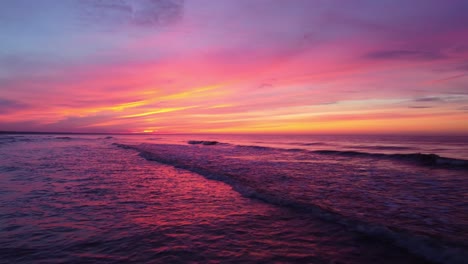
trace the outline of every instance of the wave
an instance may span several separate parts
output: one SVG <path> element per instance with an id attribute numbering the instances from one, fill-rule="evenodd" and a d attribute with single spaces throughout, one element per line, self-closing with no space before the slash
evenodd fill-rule
<path id="1" fill-rule="evenodd" d="M 358 149 L 366 149 L 383 150 L 412 150 L 415 149 L 410 147 L 396 146 L 388 146 L 384 145 L 370 146 L 360 145 L 358 146 L 349 146 L 349 148 Z"/>
<path id="2" fill-rule="evenodd" d="M 314 142 L 310 143 L 291 143 L 292 145 L 307 146 L 317 146 L 330 145 L 330 144 L 319 142 Z"/>
<path id="3" fill-rule="evenodd" d="M 197 173 L 209 179 L 218 180 L 230 185 L 233 189 L 245 197 L 257 199 L 274 205 L 281 206 L 316 216 L 324 220 L 339 224 L 353 231 L 361 233 L 379 240 L 386 241 L 405 249 L 414 254 L 423 257 L 432 262 L 445 263 L 464 263 L 468 256 L 465 250 L 456 244 L 421 234 L 416 234 L 400 228 L 387 226 L 382 224 L 369 222 L 340 213 L 332 208 L 312 203 L 303 202 L 265 187 L 275 180 L 270 178 L 265 182 L 265 178 L 257 172 L 250 174 L 243 170 L 238 168 L 230 169 L 230 165 L 224 164 L 214 164 L 208 160 L 195 158 L 188 160 L 185 151 L 190 146 L 183 147 L 172 145 L 157 145 L 155 149 L 148 145 L 129 145 L 114 143 L 117 147 L 138 151 L 140 156 L 148 160 L 162 163 Z M 365 155 L 369 153 L 334 151 L 320 151 L 315 153 L 330 155 L 348 155 L 353 156 Z M 276 149 L 256 146 L 241 146 L 245 148 L 252 148 L 257 150 Z M 275 182 L 274 184 L 280 186 L 282 182 Z M 159 152 L 158 146 L 162 148 Z"/>
<path id="4" fill-rule="evenodd" d="M 3 144 L 9 143 L 16 142 L 16 137 L 10 136 L 1 136 L 0 139 L 0 145 Z"/>
<path id="5" fill-rule="evenodd" d="M 387 153 L 376 153 L 359 151 L 337 150 L 310 150 L 298 148 L 291 148 L 289 149 L 272 147 L 255 145 L 236 145 L 214 141 L 205 141 L 189 140 L 187 144 L 198 145 L 196 144 L 207 145 L 229 145 L 241 148 L 249 148 L 257 150 L 277 150 L 295 152 L 299 152 L 301 151 L 324 155 L 334 155 L 352 157 L 362 157 L 386 159 L 397 160 L 408 162 L 418 165 L 444 168 L 449 169 L 468 169 L 468 160 L 458 159 L 440 156 L 432 153 L 427 154 L 425 153 L 395 153 L 391 154 Z M 372 146 L 370 147 L 361 147 L 366 148 L 380 150 L 409 150 L 409 147 L 387 146 Z M 300 143 L 304 146 L 309 146 L 309 144 L 319 145 L 321 143 Z M 290 145 L 300 145 L 297 143 L 293 143 Z"/>
<path id="6" fill-rule="evenodd" d="M 5 144 L 19 142 L 29 142 L 33 141 L 33 139 L 22 136 L 3 136 L 1 137 L 0 138 L 0 145 Z"/>
<path id="7" fill-rule="evenodd" d="M 186 143 L 193 145 L 216 145 L 220 143 L 217 141 L 200 141 L 194 140 L 190 140 Z"/>
<path id="8" fill-rule="evenodd" d="M 261 141 L 257 141 L 252 143 L 267 144 L 284 144 L 289 145 L 306 146 L 318 146 L 333 145 L 329 143 L 319 142 L 269 142 Z"/>
<path id="9" fill-rule="evenodd" d="M 0 166 L 0 172 L 10 172 L 15 171 L 19 169 L 19 167 L 13 166 Z"/>
<path id="10" fill-rule="evenodd" d="M 279 149 L 277 148 L 268 147 L 264 146 L 248 145 L 247 145 L 235 145 L 235 147 L 242 148 L 248 148 L 258 150 L 270 150 Z"/>
<path id="11" fill-rule="evenodd" d="M 72 138 L 67 136 L 62 136 L 64 137 L 55 137 L 55 139 L 62 140 L 72 140 Z"/>
<path id="12" fill-rule="evenodd" d="M 468 160 L 457 159 L 444 157 L 434 154 L 412 153 L 407 154 L 399 153 L 393 154 L 373 153 L 353 151 L 326 150 L 325 150 L 310 151 L 317 154 L 330 155 L 335 155 L 353 157 L 366 157 L 399 160 L 410 162 L 421 165 L 437 167 L 454 168 L 464 168 L 468 169 Z"/>
<path id="13" fill-rule="evenodd" d="M 56 136 L 52 135 L 46 136 L 31 136 L 15 135 L 13 136 L 0 136 L 0 145 L 13 143 L 24 142 L 39 142 L 58 141 L 62 141 L 83 140 L 95 140 L 97 139 L 80 137 L 60 136 Z M 113 137 L 109 136 L 108 137 L 100 138 L 96 138 L 99 139 L 113 139 Z"/>

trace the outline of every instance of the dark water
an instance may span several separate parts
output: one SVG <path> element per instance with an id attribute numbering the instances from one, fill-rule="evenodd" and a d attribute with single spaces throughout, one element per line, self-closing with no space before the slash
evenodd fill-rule
<path id="1" fill-rule="evenodd" d="M 467 193 L 466 138 L 363 137 L 273 136 L 115 136 L 109 139 L 104 136 L 2 135 L 0 142 L 0 263 L 72 263 L 95 262 L 109 263 L 128 262 L 151 263 L 370 263 L 462 263 L 466 260 L 468 215 Z M 214 144 L 186 144 L 190 140 L 199 141 L 206 140 L 221 142 Z M 420 152 L 439 156 L 407 154 Z"/>

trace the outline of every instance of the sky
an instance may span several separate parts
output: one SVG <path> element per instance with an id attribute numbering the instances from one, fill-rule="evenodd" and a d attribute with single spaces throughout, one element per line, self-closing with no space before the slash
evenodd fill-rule
<path id="1" fill-rule="evenodd" d="M 0 131 L 200 133 L 292 133 L 447 134 L 468 135 L 468 14 L 468 1 L 464 0 L 349 0 L 46 0 L 0 0 Z"/>

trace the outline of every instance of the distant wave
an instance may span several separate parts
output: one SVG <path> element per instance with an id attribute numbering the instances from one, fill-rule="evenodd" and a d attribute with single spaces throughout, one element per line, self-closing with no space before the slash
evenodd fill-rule
<path id="1" fill-rule="evenodd" d="M 198 144 L 205 145 L 216 145 L 220 143 L 217 141 L 203 141 L 191 140 L 187 142 L 188 144 L 195 145 L 200 145 Z"/>
<path id="2" fill-rule="evenodd" d="M 13 136 L 0 136 L 0 140 L 7 140 L 14 139 L 17 137 Z"/>
<path id="3" fill-rule="evenodd" d="M 410 147 L 396 146 L 383 146 L 385 145 L 379 146 L 370 146 L 361 145 L 357 146 L 349 146 L 349 148 L 358 149 L 366 149 L 383 150 L 412 150 L 414 149 Z"/>
<path id="4" fill-rule="evenodd" d="M 352 157 L 367 157 L 389 159 L 400 160 L 412 162 L 416 164 L 428 166 L 439 166 L 449 168 L 468 168 L 468 160 L 456 159 L 444 157 L 434 154 L 427 154 L 417 153 L 403 154 L 399 153 L 395 154 L 369 153 L 367 152 L 349 151 L 325 150 L 317 150 L 312 152 L 314 153 L 328 155 L 336 155 Z"/>
<path id="5" fill-rule="evenodd" d="M 241 148 L 249 148 L 257 150 L 277 150 L 295 152 L 302 151 L 325 155 L 333 155 L 353 157 L 363 157 L 387 159 L 406 161 L 417 165 L 448 168 L 459 169 L 468 169 L 468 160 L 458 159 L 440 156 L 436 154 L 428 153 L 429 154 L 421 153 L 399 153 L 391 154 L 356 151 L 330 150 L 310 150 L 298 148 L 292 148 L 288 149 L 271 147 L 254 145 L 233 145 L 228 143 L 224 143 L 216 141 L 202 141 L 190 140 L 187 144 L 216 145 L 230 145 Z M 381 150 L 409 150 L 409 147 L 389 146 L 362 146 L 362 148 Z M 291 143 L 297 145 L 301 144 L 305 146 L 309 146 L 309 144 L 320 145 L 320 143 Z"/>
<path id="6" fill-rule="evenodd" d="M 294 143 L 294 142 L 292 143 L 288 143 L 292 145 L 307 146 L 320 146 L 329 145 L 331 144 L 320 142 L 316 142 L 304 143 L 298 142 Z"/>
<path id="7" fill-rule="evenodd" d="M 0 172 L 9 172 L 14 171 L 19 169 L 19 167 L 13 166 L 0 166 Z"/>
<path id="8" fill-rule="evenodd" d="M 96 139 L 80 137 L 60 136 L 48 135 L 50 136 L 32 136 L 16 135 L 12 135 L 10 136 L 0 136 L 0 145 L 4 144 L 22 142 L 35 142 L 56 141 L 62 141 L 81 140 L 96 140 Z M 111 139 L 114 137 L 109 136 L 108 137 L 102 138 L 96 138 L 99 139 Z"/>
<path id="9" fill-rule="evenodd" d="M 9 143 L 16 142 L 16 137 L 12 136 L 0 136 L 0 145 Z"/>
<path id="10" fill-rule="evenodd" d="M 0 139 L 0 145 L 5 144 L 19 142 L 28 142 L 33 141 L 32 139 L 22 136 L 1 136 Z"/>
<path id="11" fill-rule="evenodd" d="M 63 136 L 65 137 L 55 137 L 55 139 L 62 140 L 72 140 L 72 138 L 67 136 Z"/>
<path id="12" fill-rule="evenodd" d="M 423 257 L 430 261 L 441 263 L 463 263 L 468 257 L 467 253 L 456 245 L 449 243 L 442 242 L 434 238 L 416 234 L 400 229 L 394 227 L 390 228 L 384 225 L 372 223 L 346 216 L 336 212 L 331 208 L 322 207 L 318 205 L 298 201 L 277 193 L 268 191 L 260 186 L 255 185 L 255 180 L 244 178 L 242 171 L 231 171 L 226 164 L 196 163 L 186 160 L 180 155 L 181 151 L 175 146 L 167 144 L 165 150 L 175 148 L 169 152 L 164 151 L 160 153 L 153 151 L 145 145 L 129 145 L 114 143 L 117 147 L 138 151 L 141 157 L 151 161 L 155 161 L 191 171 L 210 179 L 221 181 L 230 185 L 235 190 L 246 197 L 253 198 L 275 205 L 288 207 L 302 212 L 314 215 L 322 219 L 342 225 L 354 231 L 359 232 L 380 240 L 386 241 L 406 249 L 412 253 Z M 312 153 L 328 155 L 365 156 L 388 157 L 388 155 L 345 151 L 320 150 Z M 398 154 L 393 157 L 403 158 L 420 159 L 424 160 L 443 159 L 435 155 L 413 154 L 402 156 L 404 154 Z M 255 150 L 276 150 L 271 148 L 256 146 L 236 146 L 244 148 L 251 148 Z"/>
<path id="13" fill-rule="evenodd" d="M 271 150 L 278 149 L 278 148 L 267 147 L 265 146 L 248 145 L 247 145 L 235 145 L 236 147 L 243 148 L 249 148 L 259 150 Z M 279 149 L 281 150 L 282 150 L 284 149 Z"/>
<path id="14" fill-rule="evenodd" d="M 318 142 L 270 142 L 258 141 L 253 143 L 268 144 L 282 144 L 289 145 L 306 146 L 318 146 L 331 145 L 330 143 Z"/>

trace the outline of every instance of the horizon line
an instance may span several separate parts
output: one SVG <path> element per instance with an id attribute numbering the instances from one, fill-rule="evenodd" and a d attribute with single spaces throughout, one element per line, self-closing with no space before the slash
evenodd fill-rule
<path id="1" fill-rule="evenodd" d="M 366 133 L 312 133 L 314 132 L 306 133 L 284 133 L 279 132 L 275 133 L 267 132 L 269 133 L 260 133 L 256 132 L 254 133 L 250 132 L 238 133 L 221 133 L 203 132 L 183 133 L 179 132 L 177 133 L 139 132 L 76 132 L 40 131 L 4 131 L 0 130 L 0 134 L 22 134 L 45 135 L 51 135 L 56 134 L 65 135 L 63 134 L 76 135 L 294 135 L 301 136 L 299 135 L 307 136 L 305 135 L 326 136 L 366 136 L 370 135 L 375 136 L 443 136 L 464 137 L 468 137 L 468 135 L 464 134 L 449 133 L 445 134 L 441 133 L 438 134 L 434 133 Z"/>

